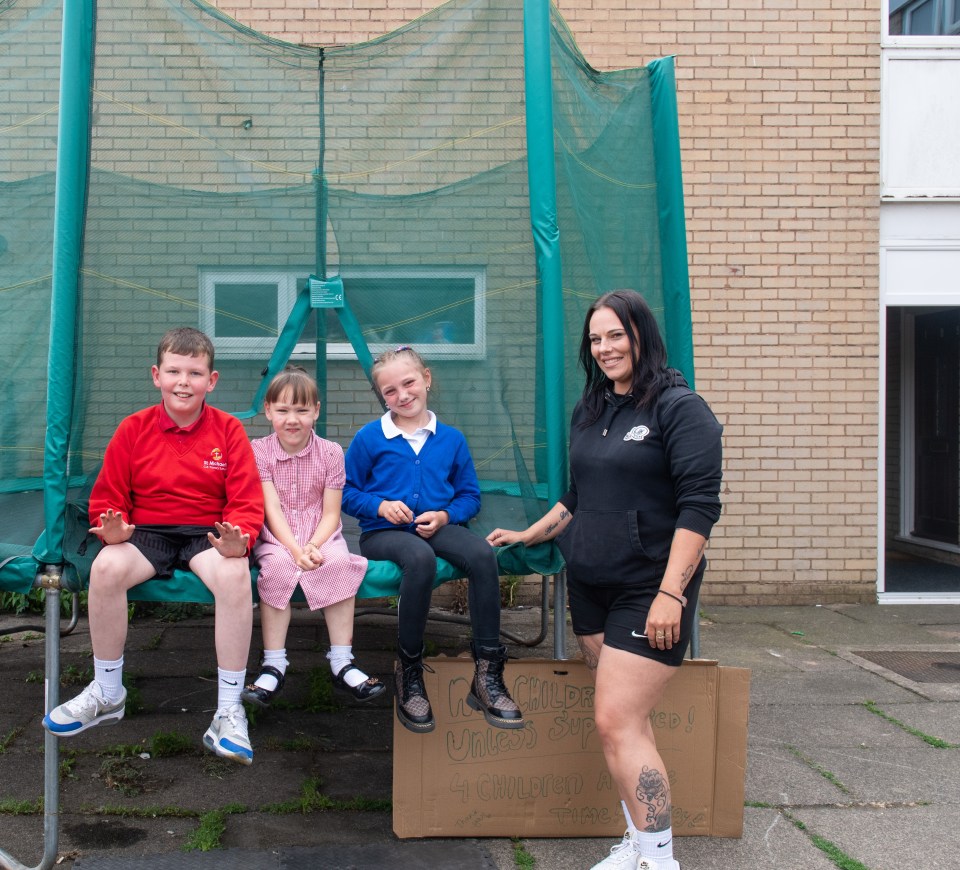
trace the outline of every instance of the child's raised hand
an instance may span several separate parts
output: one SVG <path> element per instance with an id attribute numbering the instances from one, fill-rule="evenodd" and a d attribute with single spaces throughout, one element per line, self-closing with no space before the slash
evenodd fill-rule
<path id="1" fill-rule="evenodd" d="M 391 523 L 395 525 L 403 525 L 408 524 L 414 521 L 413 513 L 403 502 L 398 500 L 393 501 L 383 500 L 380 505 L 378 511 L 379 516 Z"/>
<path id="2" fill-rule="evenodd" d="M 250 535 L 242 533 L 239 526 L 235 526 L 227 522 L 216 522 L 215 528 L 219 537 L 212 533 L 208 533 L 208 539 L 214 548 L 223 556 L 227 558 L 246 557 Z"/>
<path id="3" fill-rule="evenodd" d="M 425 539 L 430 537 L 434 534 L 443 526 L 449 522 L 449 516 L 446 511 L 426 511 L 415 518 L 416 527 L 416 531 L 418 535 Z"/>
<path id="4" fill-rule="evenodd" d="M 125 542 L 132 536 L 135 526 L 124 521 L 121 513 L 109 508 L 105 513 L 100 514 L 100 525 L 90 528 L 89 532 L 98 536 L 104 544 L 113 544 Z"/>

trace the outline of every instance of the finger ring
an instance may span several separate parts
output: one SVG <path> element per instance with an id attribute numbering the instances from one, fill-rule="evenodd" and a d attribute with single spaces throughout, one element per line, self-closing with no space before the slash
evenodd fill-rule
<path id="1" fill-rule="evenodd" d="M 655 638 L 659 639 L 664 638 L 664 632 L 656 632 Z"/>

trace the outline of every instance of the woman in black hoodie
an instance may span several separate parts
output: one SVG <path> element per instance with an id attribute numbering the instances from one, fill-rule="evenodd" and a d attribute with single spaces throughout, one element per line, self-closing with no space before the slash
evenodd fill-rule
<path id="1" fill-rule="evenodd" d="M 628 825 L 624 838 L 594 870 L 680 870 L 672 854 L 670 785 L 657 749 L 649 716 L 686 653 L 696 614 L 697 596 L 706 564 L 704 553 L 711 530 L 720 515 L 721 427 L 705 402 L 688 387 L 680 372 L 667 367 L 665 346 L 653 315 L 640 294 L 626 289 L 601 295 L 587 311 L 580 347 L 580 362 L 586 373 L 585 387 L 572 415 L 570 442 L 571 488 L 545 516 L 522 532 L 495 529 L 487 538 L 496 547 L 519 541 L 529 545 L 556 538 L 567 565 L 570 610 L 574 631 L 596 684 L 595 717 L 607 765 L 618 786 Z"/>

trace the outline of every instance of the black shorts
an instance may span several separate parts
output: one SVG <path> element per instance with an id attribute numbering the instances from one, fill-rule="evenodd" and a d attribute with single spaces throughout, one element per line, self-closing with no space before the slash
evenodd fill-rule
<path id="1" fill-rule="evenodd" d="M 207 537 L 208 532 L 216 533 L 214 526 L 178 525 L 137 525 L 129 541 L 144 555 L 154 568 L 156 575 L 163 578 L 172 576 L 174 569 L 189 570 L 189 562 L 195 556 L 213 546 Z"/>
<path id="2" fill-rule="evenodd" d="M 599 586 L 568 581 L 568 592 L 573 631 L 577 635 L 590 635 L 603 634 L 605 645 L 653 659 L 671 666 L 680 666 L 687 651 L 697 613 L 697 599 L 704 569 L 702 565 L 684 591 L 689 603 L 681 614 L 680 639 L 668 651 L 651 647 L 644 633 L 648 611 L 659 589 L 659 585 L 638 588 L 634 586 Z"/>

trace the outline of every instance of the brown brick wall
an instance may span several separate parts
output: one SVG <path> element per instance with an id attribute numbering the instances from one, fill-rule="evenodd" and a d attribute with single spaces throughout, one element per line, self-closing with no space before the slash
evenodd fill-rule
<path id="1" fill-rule="evenodd" d="M 702 599 L 707 603 L 825 603 L 874 599 L 877 559 L 879 103 L 879 15 L 874 3 L 831 4 L 820 0 L 760 4 L 743 0 L 558 0 L 558 6 L 590 65 L 601 70 L 638 66 L 663 55 L 676 55 L 698 386 L 725 425 L 725 509 L 711 546 L 711 574 Z M 345 0 L 319 8 L 315 0 L 219 0 L 218 7 L 246 25 L 286 41 L 331 45 L 374 39 L 432 9 L 429 0 Z"/>

